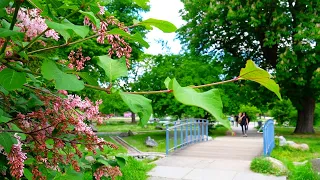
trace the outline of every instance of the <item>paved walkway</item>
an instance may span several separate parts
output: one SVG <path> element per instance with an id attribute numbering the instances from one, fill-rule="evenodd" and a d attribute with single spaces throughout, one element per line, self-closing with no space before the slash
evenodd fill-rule
<path id="1" fill-rule="evenodd" d="M 282 177 L 268 176 L 255 173 L 250 170 L 250 163 L 253 158 L 262 154 L 263 141 L 262 134 L 258 134 L 256 129 L 254 129 L 253 124 L 249 126 L 248 137 L 242 137 L 241 127 L 235 127 L 233 128 L 236 133 L 236 136 L 232 136 L 218 137 L 211 141 L 195 144 L 171 154 L 169 156 L 156 161 L 157 166 L 153 170 L 149 172 L 150 177 L 149 180 L 225 180 L 285 180 L 287 177 Z"/>

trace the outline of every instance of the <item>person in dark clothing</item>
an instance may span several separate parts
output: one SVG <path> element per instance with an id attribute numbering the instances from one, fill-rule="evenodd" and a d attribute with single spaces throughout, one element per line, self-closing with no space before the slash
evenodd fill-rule
<path id="1" fill-rule="evenodd" d="M 244 113 L 246 112 L 242 113 L 241 118 L 240 116 L 241 120 L 240 124 L 242 129 L 242 133 L 244 137 L 247 137 L 247 132 L 248 128 L 247 130 L 248 126 L 247 128 L 248 122 L 248 121 L 246 113 Z"/>
<path id="2" fill-rule="evenodd" d="M 238 115 L 235 115 L 234 120 L 235 118 L 235 124 L 233 124 L 237 127 L 238 127 L 238 123 L 239 117 Z"/>

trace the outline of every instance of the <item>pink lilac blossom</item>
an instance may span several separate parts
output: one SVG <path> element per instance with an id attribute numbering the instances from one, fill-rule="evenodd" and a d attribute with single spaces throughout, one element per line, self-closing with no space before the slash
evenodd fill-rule
<path id="1" fill-rule="evenodd" d="M 22 177 L 23 173 L 24 166 L 24 162 L 27 158 L 26 153 L 22 152 L 22 145 L 23 145 L 20 140 L 20 138 L 16 133 L 15 136 L 18 142 L 17 144 L 12 145 L 12 148 L 10 152 L 7 157 L 9 161 L 8 163 L 10 166 L 10 171 L 11 175 L 17 179 L 19 179 Z"/>
<path id="2" fill-rule="evenodd" d="M 90 56 L 84 57 L 82 53 L 82 48 L 80 48 L 76 51 L 78 52 L 74 52 L 73 49 L 69 54 L 68 58 L 70 62 L 68 65 L 68 66 L 70 69 L 74 69 L 75 66 L 76 68 L 76 70 L 79 71 L 83 69 L 84 69 L 85 62 L 91 60 Z"/>
<path id="3" fill-rule="evenodd" d="M 25 35 L 26 40 L 30 40 L 47 30 L 48 27 L 45 22 L 45 19 L 40 16 L 41 10 L 37 9 L 32 9 L 20 8 L 17 17 L 17 21 L 16 26 L 20 28 L 20 32 L 25 32 L 26 36 Z M 53 39 L 58 40 L 59 36 L 57 32 L 51 29 L 45 32 L 45 36 L 49 38 L 50 37 Z M 6 8 L 8 14 L 12 14 L 14 10 L 14 8 Z"/>
<path id="4" fill-rule="evenodd" d="M 113 180 L 117 177 L 115 176 L 122 176 L 122 174 L 119 168 L 119 167 L 115 166 L 117 167 L 106 166 L 102 166 L 95 170 L 94 175 L 96 180 L 100 180 L 103 176 L 107 177 L 111 177 L 112 180 Z"/>

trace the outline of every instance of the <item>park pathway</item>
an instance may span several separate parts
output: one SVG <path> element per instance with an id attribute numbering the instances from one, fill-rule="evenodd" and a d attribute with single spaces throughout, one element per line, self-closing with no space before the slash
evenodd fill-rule
<path id="1" fill-rule="evenodd" d="M 242 137 L 241 127 L 232 127 L 236 134 L 235 136 L 227 136 L 214 138 L 213 140 L 206 142 L 195 144 L 173 153 L 166 157 L 156 161 L 157 166 L 149 172 L 150 177 L 149 180 L 285 180 L 287 177 L 282 177 L 268 176 L 252 172 L 250 169 L 250 163 L 253 158 L 262 154 L 263 142 L 262 134 L 258 134 L 252 123 L 249 127 L 248 137 Z"/>

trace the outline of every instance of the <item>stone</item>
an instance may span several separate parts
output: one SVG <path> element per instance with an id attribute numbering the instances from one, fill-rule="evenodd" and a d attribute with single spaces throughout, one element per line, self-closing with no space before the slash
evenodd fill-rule
<path id="1" fill-rule="evenodd" d="M 319 175 L 320 171 L 320 158 L 316 158 L 316 159 L 311 160 L 312 167 L 315 172 L 318 172 Z"/>
<path id="2" fill-rule="evenodd" d="M 126 132 L 122 132 L 124 133 L 120 133 L 119 136 L 122 137 L 128 137 L 130 135 Z"/>
<path id="3" fill-rule="evenodd" d="M 145 144 L 149 147 L 157 147 L 158 145 L 158 144 L 153 138 L 152 140 L 150 136 L 148 136 L 145 142 Z"/>
<path id="4" fill-rule="evenodd" d="M 287 141 L 286 143 L 287 145 L 294 144 L 296 143 L 292 141 Z"/>
<path id="5" fill-rule="evenodd" d="M 151 156 L 147 156 L 146 159 L 152 161 L 156 160 L 158 158 L 156 156 L 150 155 Z"/>
<path id="6" fill-rule="evenodd" d="M 273 168 L 278 169 L 282 175 L 282 173 L 285 174 L 289 171 L 288 170 L 287 167 L 280 161 L 274 158 L 270 157 L 266 157 L 266 159 L 272 163 Z"/>
<path id="7" fill-rule="evenodd" d="M 288 146 L 294 149 L 299 149 L 300 147 L 300 145 L 295 143 L 287 144 L 290 145 Z"/>
<path id="8" fill-rule="evenodd" d="M 165 127 L 164 127 L 160 125 L 156 125 L 155 129 L 164 130 L 165 130 Z"/>
<path id="9" fill-rule="evenodd" d="M 130 129 L 128 132 L 128 136 L 134 136 L 135 135 Z"/>
<path id="10" fill-rule="evenodd" d="M 286 139 L 282 136 L 280 136 L 279 139 L 279 146 L 285 146 L 286 144 Z"/>
<path id="11" fill-rule="evenodd" d="M 292 163 L 296 166 L 304 165 L 309 162 L 307 161 L 309 160 L 306 160 L 302 162 L 294 162 Z"/>
<path id="12" fill-rule="evenodd" d="M 309 149 L 309 146 L 306 144 L 301 144 L 299 145 L 301 150 L 306 151 L 310 150 Z"/>

